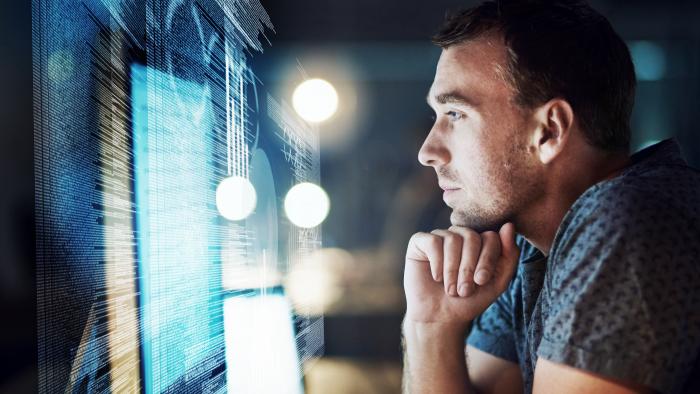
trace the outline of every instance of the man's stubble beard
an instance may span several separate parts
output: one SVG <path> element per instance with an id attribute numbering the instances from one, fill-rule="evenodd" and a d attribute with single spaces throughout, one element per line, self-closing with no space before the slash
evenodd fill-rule
<path id="1" fill-rule="evenodd" d="M 471 201 L 471 207 L 454 207 L 449 221 L 454 225 L 469 228 L 479 233 L 487 231 L 498 231 L 504 223 L 517 221 L 517 217 L 537 198 L 543 188 L 534 166 L 527 159 L 526 150 L 522 144 L 514 143 L 509 145 L 509 150 L 491 178 L 500 184 L 495 189 L 499 191 L 496 196 L 491 196 L 489 201 Z"/>
<path id="2" fill-rule="evenodd" d="M 512 210 L 507 206 L 505 206 L 505 201 L 499 199 L 498 201 L 491 200 L 488 208 L 482 204 L 472 203 L 471 208 L 467 207 L 455 207 L 450 216 L 450 220 L 453 225 L 468 228 L 480 233 L 488 231 L 498 231 L 503 224 L 511 220 L 512 214 Z"/>

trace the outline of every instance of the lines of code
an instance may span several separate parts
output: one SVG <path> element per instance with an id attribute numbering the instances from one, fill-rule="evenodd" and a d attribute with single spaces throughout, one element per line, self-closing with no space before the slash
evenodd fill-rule
<path id="1" fill-rule="evenodd" d="M 279 387 L 294 387 L 293 393 L 301 392 L 301 370 L 323 351 L 323 319 L 305 312 L 304 305 L 290 305 L 284 291 L 284 278 L 289 270 L 321 247 L 321 228 L 296 228 L 281 211 L 285 193 L 299 182 L 320 182 L 318 130 L 299 119 L 284 101 L 272 98 L 249 65 L 250 59 L 269 45 L 273 25 L 259 1 L 195 0 L 33 0 L 37 261 L 40 392 L 221 393 L 235 388 L 241 392 L 279 392 Z M 217 189 L 232 177 L 251 187 L 255 194 L 253 210 L 238 218 L 224 217 L 217 200 Z M 256 377 L 244 372 L 256 364 Z"/>

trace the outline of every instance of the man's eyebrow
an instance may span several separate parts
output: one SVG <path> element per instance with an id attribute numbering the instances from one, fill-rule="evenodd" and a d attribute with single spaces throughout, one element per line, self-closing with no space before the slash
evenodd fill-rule
<path id="1" fill-rule="evenodd" d="M 478 107 L 478 102 L 472 98 L 468 97 L 456 92 L 447 92 L 435 96 L 435 102 L 442 104 L 458 104 L 474 108 Z M 431 101 L 429 92 L 426 98 L 426 100 L 430 106 Z"/>

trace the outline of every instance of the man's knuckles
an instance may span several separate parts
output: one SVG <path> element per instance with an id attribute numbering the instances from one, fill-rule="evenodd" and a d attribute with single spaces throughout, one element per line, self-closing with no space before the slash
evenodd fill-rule
<path id="1" fill-rule="evenodd" d="M 431 234 L 425 234 L 427 235 L 426 239 L 425 244 L 426 249 L 429 249 L 426 251 L 435 252 L 439 250 L 442 250 L 443 246 L 443 240 L 440 236 L 433 233 L 429 233 Z"/>
<path id="2" fill-rule="evenodd" d="M 468 228 L 456 226 L 452 226 L 447 230 L 438 229 L 428 233 L 421 232 L 413 234 L 409 242 L 413 247 L 409 246 L 409 251 L 417 249 L 419 256 L 406 256 L 418 259 L 427 259 L 432 263 L 439 258 L 443 273 L 452 281 L 458 280 L 455 276 L 459 276 L 460 285 L 463 277 L 465 282 L 474 282 L 474 275 L 483 269 L 488 272 L 487 282 L 493 279 L 496 274 L 495 269 L 496 262 L 500 259 L 503 251 L 500 234 L 493 231 L 488 231 L 480 234 Z M 463 255 L 464 250 L 479 251 L 474 254 L 476 259 Z"/>
<path id="3" fill-rule="evenodd" d="M 451 226 L 449 229 L 450 232 L 457 234 L 462 238 L 464 243 L 471 247 L 480 246 L 481 244 L 481 236 L 476 232 L 470 229 L 463 227 L 455 226 Z"/>

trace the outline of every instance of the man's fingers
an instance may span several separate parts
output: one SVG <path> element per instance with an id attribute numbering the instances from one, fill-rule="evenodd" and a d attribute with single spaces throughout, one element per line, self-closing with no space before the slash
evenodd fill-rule
<path id="1" fill-rule="evenodd" d="M 441 236 L 443 239 L 443 279 L 445 291 L 448 294 L 452 296 L 457 296 L 457 277 L 460 264 L 460 260 L 462 253 L 462 236 L 446 230 L 435 230 L 431 233 Z"/>
<path id="2" fill-rule="evenodd" d="M 502 252 L 495 280 L 499 291 L 502 291 L 506 289 L 516 269 L 520 255 L 520 251 L 515 241 L 515 226 L 511 223 L 505 223 L 499 231 Z"/>
<path id="3" fill-rule="evenodd" d="M 510 280 L 517 264 L 520 252 L 515 242 L 515 229 L 513 223 L 506 223 L 500 229 L 498 233 L 490 231 L 480 234 L 468 228 L 453 226 L 446 230 L 435 230 L 430 233 L 417 233 L 412 237 L 406 259 L 429 263 L 431 273 L 434 281 L 443 281 L 445 291 L 448 295 L 467 297 L 474 293 L 478 285 L 494 284 L 494 289 L 505 288 Z"/>
<path id="4" fill-rule="evenodd" d="M 484 285 L 492 278 L 496 263 L 497 263 L 501 255 L 501 242 L 498 234 L 492 231 L 488 231 L 481 234 L 482 246 L 480 255 L 476 266 L 474 280 L 477 285 Z"/>
<path id="5" fill-rule="evenodd" d="M 456 233 L 463 237 L 462 252 L 459 267 L 459 272 L 457 280 L 458 284 L 458 294 L 463 297 L 471 295 L 476 289 L 474 282 L 474 274 L 479 256 L 480 251 L 482 247 L 480 235 L 474 231 L 464 227 L 452 226 L 449 230 Z"/>
<path id="6" fill-rule="evenodd" d="M 413 245 L 413 250 L 409 250 L 407 254 L 407 259 L 411 259 L 419 261 L 425 261 L 429 262 L 431 274 L 434 280 L 438 281 L 442 280 L 443 245 L 443 240 L 440 236 L 428 233 L 415 233 L 408 245 Z"/>

